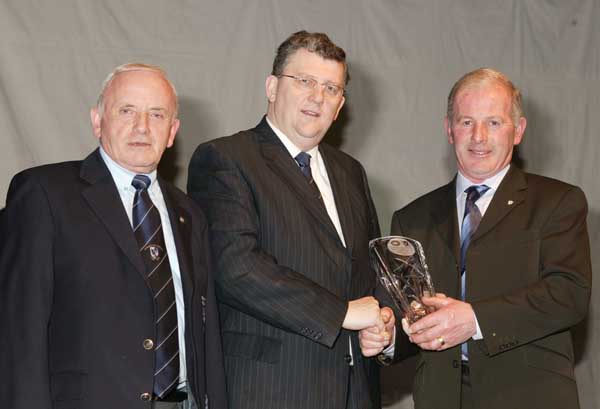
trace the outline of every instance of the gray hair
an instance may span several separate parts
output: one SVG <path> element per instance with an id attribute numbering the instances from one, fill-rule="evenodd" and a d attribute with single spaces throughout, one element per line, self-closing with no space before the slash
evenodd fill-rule
<path id="1" fill-rule="evenodd" d="M 514 126 L 517 126 L 520 118 L 524 116 L 522 106 L 522 98 L 520 90 L 516 87 L 508 77 L 502 73 L 492 68 L 480 68 L 463 75 L 454 85 L 449 94 L 447 104 L 447 117 L 449 121 L 452 121 L 454 113 L 454 100 L 457 94 L 462 90 L 468 87 L 491 83 L 495 83 L 501 85 L 508 91 L 511 96 L 511 115 Z"/>
<path id="2" fill-rule="evenodd" d="M 159 67 L 154 65 L 139 63 L 126 63 L 115 68 L 105 79 L 102 84 L 101 92 L 97 100 L 96 107 L 101 115 L 103 112 L 103 106 L 104 94 L 116 75 L 126 72 L 135 71 L 147 71 L 156 73 L 163 77 L 170 87 L 175 97 L 175 107 L 174 118 L 177 118 L 179 106 L 177 96 L 177 92 L 174 86 L 167 76 L 166 71 Z"/>

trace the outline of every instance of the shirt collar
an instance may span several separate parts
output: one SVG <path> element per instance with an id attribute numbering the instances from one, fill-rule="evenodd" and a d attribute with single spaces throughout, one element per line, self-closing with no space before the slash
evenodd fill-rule
<path id="1" fill-rule="evenodd" d="M 266 121 L 276 135 L 287 149 L 290 155 L 294 158 L 302 151 L 282 132 L 282 131 L 272 124 L 268 117 L 266 117 Z M 309 154 L 313 158 L 315 158 L 318 152 L 318 145 L 313 148 L 305 152 Z"/>
<path id="2" fill-rule="evenodd" d="M 487 185 L 491 191 L 495 192 L 498 188 L 500 184 L 510 168 L 510 164 L 509 164 L 499 172 L 487 179 L 486 179 L 481 183 L 474 183 L 468 179 L 459 171 L 458 172 L 456 182 L 456 198 L 458 199 L 464 192 L 469 186 L 476 185 Z"/>
<path id="3" fill-rule="evenodd" d="M 118 188 L 132 188 L 131 184 L 133 177 L 137 174 L 123 167 L 113 160 L 105 151 L 101 145 L 99 149 L 101 156 L 108 168 Z M 149 177 L 151 181 L 151 187 L 156 180 L 157 176 L 157 171 L 155 170 L 150 173 L 140 173 Z"/>

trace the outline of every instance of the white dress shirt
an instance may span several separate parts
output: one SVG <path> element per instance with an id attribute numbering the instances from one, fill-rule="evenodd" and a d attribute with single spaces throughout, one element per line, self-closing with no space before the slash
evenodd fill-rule
<path id="1" fill-rule="evenodd" d="M 328 214 L 333 224 L 344 247 L 346 247 L 346 245 L 340 222 L 334 197 L 325 164 L 317 146 L 306 152 L 311 156 L 310 166 L 313 179 L 317 186 L 320 192 Z M 285 134 L 271 123 L 267 117 L 267 122 L 277 136 L 284 145 L 294 160 L 301 151 Z M 351 358 L 349 365 L 354 366 L 351 342 L 349 337 L 349 350 Z"/>
<path id="2" fill-rule="evenodd" d="M 317 186 L 320 192 L 328 214 L 333 224 L 344 247 L 346 246 L 332 189 L 328 176 L 325 164 L 317 146 L 306 152 L 311 156 L 310 166 L 313 179 Z M 301 151 L 283 132 L 276 127 L 266 118 L 267 122 L 274 132 L 284 145 L 294 160 Z"/>
<path id="3" fill-rule="evenodd" d="M 456 202 L 459 231 L 459 237 L 460 237 L 467 195 L 465 191 L 469 186 L 476 185 L 486 185 L 490 188 L 477 200 L 476 204 L 482 216 L 485 214 L 493 197 L 499 186 L 509 169 L 510 165 L 508 165 L 495 175 L 485 180 L 481 183 L 474 183 L 469 180 L 459 171 L 457 175 L 456 184 Z M 387 357 L 393 357 L 394 354 L 395 334 L 394 330 L 394 340 L 382 353 Z M 474 340 L 484 339 L 476 316 L 474 316 L 476 325 L 476 334 L 471 338 Z M 467 358 L 463 356 L 463 361 Z"/>
<path id="4" fill-rule="evenodd" d="M 165 243 L 173 279 L 176 303 L 178 327 L 180 371 L 179 382 L 178 388 L 182 388 L 185 384 L 187 379 L 185 357 L 185 345 L 184 336 L 185 330 L 183 289 L 176 248 L 168 212 L 161 189 L 157 180 L 157 173 L 155 169 L 151 174 L 143 174 L 150 178 L 151 182 L 148 192 L 151 199 L 154 205 L 158 210 L 160 215 Z M 132 213 L 133 201 L 136 190 L 131 184 L 133 178 L 136 174 L 124 168 L 118 164 L 100 146 L 100 153 L 112 176 L 119 193 L 121 200 L 130 222 L 132 225 Z"/>
<path id="5" fill-rule="evenodd" d="M 490 188 L 475 202 L 483 218 L 483 217 L 493 198 L 499 186 L 511 166 L 507 165 L 506 167 L 496 174 L 480 183 L 473 183 L 468 179 L 459 171 L 457 175 L 456 184 L 456 202 L 459 231 L 459 237 L 461 237 L 462 229 L 462 225 L 466 203 L 467 194 L 464 190 L 473 185 L 485 185 Z M 476 326 L 476 334 L 471 338 L 475 340 L 483 339 L 482 333 L 476 317 L 475 316 Z"/>

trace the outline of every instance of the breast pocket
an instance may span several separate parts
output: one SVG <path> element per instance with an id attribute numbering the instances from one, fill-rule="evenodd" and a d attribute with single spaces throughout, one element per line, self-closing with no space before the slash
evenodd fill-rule
<path id="1" fill-rule="evenodd" d="M 540 266 L 540 248 L 541 242 L 539 230 L 522 230 L 513 232 L 508 235 L 490 234 L 471 244 L 467 258 L 467 272 L 474 272 L 467 275 L 467 280 L 481 280 L 481 282 L 475 282 L 471 288 L 476 288 L 484 292 L 479 296 L 492 296 L 510 291 L 527 285 L 539 280 Z"/>

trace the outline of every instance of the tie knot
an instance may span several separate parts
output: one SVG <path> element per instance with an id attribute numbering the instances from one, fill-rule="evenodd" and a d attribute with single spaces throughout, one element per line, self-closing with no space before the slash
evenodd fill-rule
<path id="1" fill-rule="evenodd" d="M 150 185 L 151 181 L 149 177 L 145 175 L 141 175 L 137 174 L 133 179 L 131 183 L 134 188 L 138 191 L 142 191 L 147 189 Z"/>
<path id="2" fill-rule="evenodd" d="M 466 198 L 467 203 L 475 203 L 486 191 L 490 189 L 490 187 L 486 185 L 472 185 L 465 190 L 465 193 L 467 193 L 467 200 Z"/>
<path id="3" fill-rule="evenodd" d="M 299 165 L 299 166 L 304 167 L 310 167 L 310 165 L 311 155 L 303 151 L 296 155 L 295 159 Z"/>

